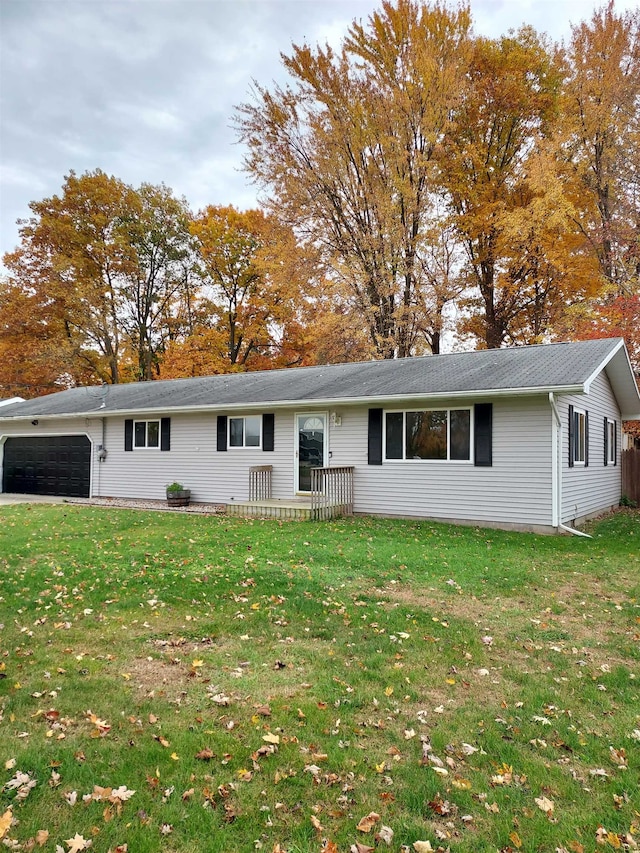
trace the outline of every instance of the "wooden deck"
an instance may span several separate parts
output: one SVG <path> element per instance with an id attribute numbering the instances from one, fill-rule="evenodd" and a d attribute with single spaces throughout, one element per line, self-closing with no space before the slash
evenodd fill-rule
<path id="1" fill-rule="evenodd" d="M 312 501 L 303 499 L 287 501 L 275 499 L 264 499 L 262 500 L 252 500 L 244 502 L 235 502 L 226 504 L 226 511 L 229 516 L 256 518 L 274 518 L 292 520 L 312 520 Z"/>
<path id="2" fill-rule="evenodd" d="M 231 502 L 226 505 L 226 514 L 237 517 L 272 518 L 295 520 L 313 520 L 318 521 L 353 515 L 353 466 L 311 469 L 311 491 L 308 496 L 287 500 L 272 498 L 272 465 L 252 466 L 249 470 L 249 501 Z"/>

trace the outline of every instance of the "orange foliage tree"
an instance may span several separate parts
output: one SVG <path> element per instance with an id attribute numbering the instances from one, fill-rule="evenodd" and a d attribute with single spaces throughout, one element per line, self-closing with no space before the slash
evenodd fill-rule
<path id="1" fill-rule="evenodd" d="M 236 117 L 240 135 L 248 148 L 247 167 L 257 181 L 272 192 L 272 209 L 307 241 L 320 248 L 335 277 L 348 290 L 377 357 L 407 356 L 422 346 L 438 352 L 442 327 L 442 311 L 459 287 L 454 275 L 443 278 L 430 262 L 439 186 L 436 154 L 440 140 L 450 124 L 452 112 L 464 93 L 470 22 L 469 10 L 463 7 L 453 11 L 440 4 L 424 5 L 414 0 L 383 1 L 380 10 L 371 15 L 367 27 L 354 22 L 340 50 L 294 45 L 292 54 L 282 58 L 293 85 L 271 91 L 257 85 L 255 100 L 240 107 Z"/>
<path id="2" fill-rule="evenodd" d="M 72 172 L 66 178 L 61 195 L 30 203 L 33 216 L 20 227 L 20 247 L 5 256 L 14 298 L 19 291 L 24 299 L 29 299 L 49 334 L 54 335 L 67 360 L 59 379 L 74 384 L 78 377 L 111 383 L 154 377 L 165 328 L 178 299 L 177 295 L 188 273 L 188 216 L 184 203 L 174 199 L 167 188 L 144 185 L 137 191 L 118 179 L 98 170 L 78 177 Z M 40 357 L 24 337 L 21 352 L 27 366 L 31 359 Z M 55 371 L 60 359 L 53 359 L 51 368 Z"/>
<path id="3" fill-rule="evenodd" d="M 470 65 L 470 86 L 457 111 L 456 118 L 443 147 L 442 169 L 460 238 L 466 250 L 466 270 L 470 290 L 463 304 L 467 312 L 464 327 L 488 348 L 514 343 L 532 343 L 541 341 L 568 299 L 583 294 L 593 279 L 593 265 L 580 249 L 581 240 L 574 237 L 573 208 L 556 176 L 556 156 L 549 142 L 557 113 L 562 68 L 546 43 L 530 28 L 526 28 L 499 39 L 476 38 Z"/>
<path id="4" fill-rule="evenodd" d="M 193 298 L 190 321 L 185 334 L 176 337 L 168 347 L 161 369 L 163 378 L 289 366 L 308 362 L 308 342 L 304 331 L 314 305 L 313 278 L 315 270 L 311 258 L 300 250 L 291 231 L 259 210 L 239 211 L 232 207 L 209 206 L 192 220 L 191 227 L 197 259 L 195 267 L 199 286 Z"/>

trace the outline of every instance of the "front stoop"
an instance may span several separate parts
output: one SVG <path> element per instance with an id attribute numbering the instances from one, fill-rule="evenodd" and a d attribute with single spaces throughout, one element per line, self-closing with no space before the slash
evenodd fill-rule
<path id="1" fill-rule="evenodd" d="M 305 501 L 287 502 L 273 499 L 271 500 L 264 500 L 227 503 L 226 508 L 226 513 L 231 516 L 250 518 L 274 518 L 286 520 L 311 520 L 311 501 Z"/>

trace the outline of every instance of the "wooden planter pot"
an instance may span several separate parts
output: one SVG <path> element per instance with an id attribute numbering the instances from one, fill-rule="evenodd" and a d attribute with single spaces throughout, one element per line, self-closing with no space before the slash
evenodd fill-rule
<path id="1" fill-rule="evenodd" d="M 185 507 L 189 505 L 191 495 L 190 490 L 182 490 L 180 491 L 172 491 L 166 493 L 168 507 Z"/>

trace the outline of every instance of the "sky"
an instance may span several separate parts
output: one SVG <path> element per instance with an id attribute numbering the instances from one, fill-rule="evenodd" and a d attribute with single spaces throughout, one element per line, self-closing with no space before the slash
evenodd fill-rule
<path id="1" fill-rule="evenodd" d="M 266 87 L 287 81 L 279 54 L 290 52 L 291 44 L 339 44 L 354 19 L 366 21 L 380 0 L 0 0 L 0 256 L 19 245 L 19 227 L 15 220 L 30 216 L 29 202 L 58 194 L 70 169 L 78 174 L 98 168 L 132 185 L 165 183 L 196 211 L 208 205 L 232 204 L 241 209 L 258 205 L 258 190 L 242 170 L 243 151 L 232 125 L 234 107 L 250 99 L 252 80 Z M 470 0 L 475 33 L 494 37 L 527 23 L 558 41 L 570 36 L 570 25 L 590 18 L 596 3 L 591 0 Z M 616 0 L 617 11 L 635 7 L 637 0 Z"/>

